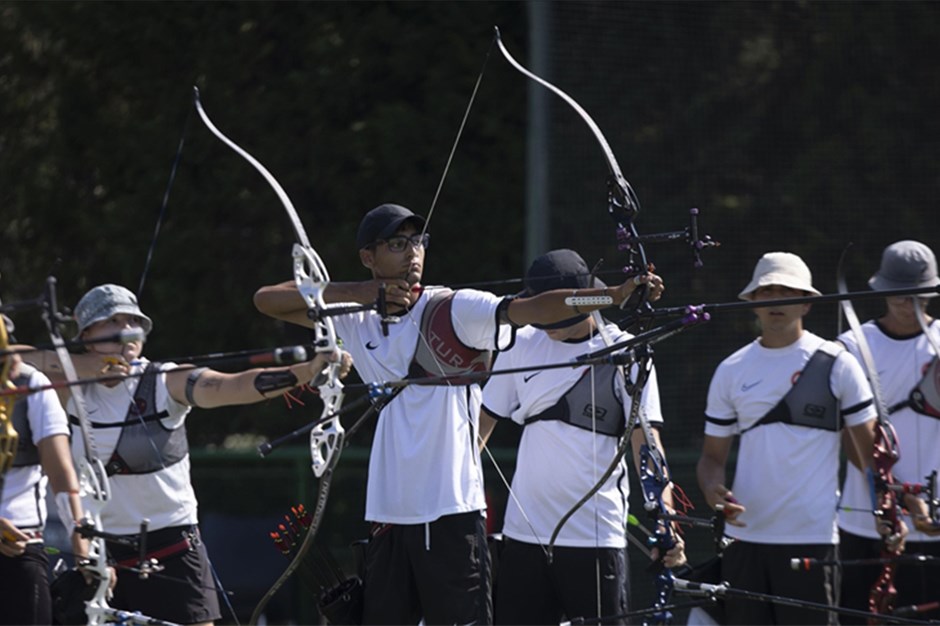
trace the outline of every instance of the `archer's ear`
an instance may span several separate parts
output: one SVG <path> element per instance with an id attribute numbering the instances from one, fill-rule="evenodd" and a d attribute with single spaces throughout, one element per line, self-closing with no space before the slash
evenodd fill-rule
<path id="1" fill-rule="evenodd" d="M 363 266 L 369 269 L 373 269 L 374 259 L 374 251 L 367 248 L 359 249 L 359 254 L 360 260 Z"/>

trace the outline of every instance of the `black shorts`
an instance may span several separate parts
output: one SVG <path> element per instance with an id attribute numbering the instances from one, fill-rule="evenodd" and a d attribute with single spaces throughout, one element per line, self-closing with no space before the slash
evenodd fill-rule
<path id="1" fill-rule="evenodd" d="M 118 580 L 111 606 L 123 610 L 139 612 L 150 617 L 182 624 L 190 624 L 217 620 L 221 617 L 218 593 L 205 547 L 195 526 L 184 526 L 162 529 L 148 533 L 148 554 L 176 544 L 185 536 L 190 537 L 190 548 L 159 559 L 159 564 L 166 568 L 142 580 L 135 572 L 118 569 Z M 135 552 L 125 547 L 108 543 L 109 557 L 119 562 L 136 557 Z"/>
<path id="2" fill-rule="evenodd" d="M 554 547 L 552 564 L 548 563 L 544 546 L 504 538 L 499 557 L 499 568 L 495 586 L 494 615 L 496 624 L 550 624 L 578 618 L 602 618 L 605 624 L 625 624 L 623 615 L 628 611 L 629 582 L 626 548 L 588 548 Z"/>
<path id="3" fill-rule="evenodd" d="M 0 554 L 0 582 L 3 590 L 0 602 L 0 624 L 52 624 L 51 599 L 49 590 L 48 567 L 48 560 L 44 552 L 42 544 L 28 544 L 25 553 L 16 557 L 7 557 Z"/>
<path id="4" fill-rule="evenodd" d="M 387 526 L 371 538 L 366 549 L 364 591 L 363 624 L 416 624 L 422 617 L 425 624 L 488 624 L 492 622 L 490 563 L 486 538 L 485 519 L 480 511 L 441 517 L 428 524 Z"/>

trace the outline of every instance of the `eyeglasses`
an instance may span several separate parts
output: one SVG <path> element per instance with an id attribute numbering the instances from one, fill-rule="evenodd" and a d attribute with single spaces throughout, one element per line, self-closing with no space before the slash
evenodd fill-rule
<path id="1" fill-rule="evenodd" d="M 393 236 L 384 240 L 380 240 L 376 243 L 384 242 L 392 253 L 399 253 L 404 251 L 408 246 L 415 247 L 419 246 L 425 249 L 428 249 L 430 236 L 428 233 L 409 236 Z"/>

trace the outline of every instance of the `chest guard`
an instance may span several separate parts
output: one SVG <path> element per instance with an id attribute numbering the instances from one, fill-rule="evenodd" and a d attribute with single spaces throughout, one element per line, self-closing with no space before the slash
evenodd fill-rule
<path id="1" fill-rule="evenodd" d="M 920 414 L 940 419 L 940 359 L 935 356 L 926 369 L 923 377 L 910 393 L 907 404 L 915 411 Z"/>
<path id="2" fill-rule="evenodd" d="M 595 366 L 593 377 L 590 368 L 586 370 L 573 387 L 566 392 L 555 405 L 538 414 L 525 419 L 524 425 L 543 420 L 558 420 L 573 426 L 601 434 L 619 438 L 625 431 L 625 415 L 622 402 L 615 393 L 615 385 L 618 368 L 613 365 Z"/>
<path id="3" fill-rule="evenodd" d="M 15 401 L 13 411 L 12 420 L 14 428 L 18 434 L 18 443 L 12 467 L 22 467 L 40 464 L 38 449 L 34 444 L 28 416 L 28 405 L 27 396 L 21 396 Z M 25 387 L 28 383 L 29 377 L 36 369 L 22 362 L 18 369 L 18 375 L 10 381 L 18 387 Z"/>
<path id="4" fill-rule="evenodd" d="M 123 422 L 113 423 L 90 422 L 93 428 L 122 428 L 115 450 L 105 466 L 108 475 L 123 474 L 146 474 L 161 470 L 182 460 L 189 452 L 185 424 L 175 429 L 167 429 L 160 420 L 168 416 L 168 411 L 156 411 L 156 386 L 159 373 L 158 364 L 150 363 L 141 378 Z M 78 420 L 70 416 L 70 420 L 75 424 Z"/>
<path id="5" fill-rule="evenodd" d="M 409 369 L 408 379 L 415 379 L 446 376 L 447 380 L 426 383 L 432 385 L 457 386 L 483 383 L 479 378 L 464 378 L 463 375 L 489 371 L 491 364 L 491 352 L 468 347 L 457 337 L 451 316 L 454 293 L 451 289 L 434 289 L 427 292 L 428 302 L 423 312 L 420 324 L 420 336 Z"/>
<path id="6" fill-rule="evenodd" d="M 757 422 L 742 432 L 742 434 L 759 426 L 772 423 L 782 423 L 837 432 L 842 429 L 838 401 L 832 392 L 829 384 L 831 372 L 837 357 L 844 349 L 831 342 L 826 342 L 819 347 L 806 364 L 797 381 L 779 403 Z"/>

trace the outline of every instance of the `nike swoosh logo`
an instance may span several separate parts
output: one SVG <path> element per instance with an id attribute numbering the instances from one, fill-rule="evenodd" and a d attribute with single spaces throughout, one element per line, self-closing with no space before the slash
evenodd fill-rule
<path id="1" fill-rule="evenodd" d="M 378 346 L 377 345 L 373 345 L 372 342 L 367 342 L 365 345 L 366 348 L 370 350 L 374 350 L 377 349 Z"/>
<path id="2" fill-rule="evenodd" d="M 742 392 L 745 392 L 751 389 L 756 386 L 762 382 L 762 379 L 750 384 L 742 384 L 741 389 Z"/>
<path id="3" fill-rule="evenodd" d="M 542 373 L 542 371 L 541 370 L 524 377 L 523 379 L 526 384 L 529 380 L 538 375 Z"/>

